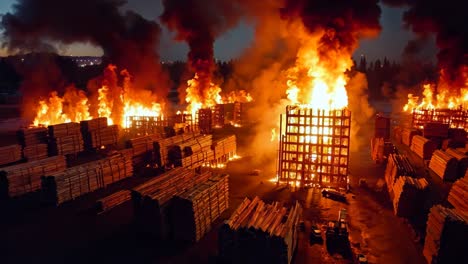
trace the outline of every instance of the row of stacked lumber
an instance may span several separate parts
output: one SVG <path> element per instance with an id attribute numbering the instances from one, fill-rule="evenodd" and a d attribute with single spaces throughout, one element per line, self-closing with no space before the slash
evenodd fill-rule
<path id="1" fill-rule="evenodd" d="M 227 162 L 231 158 L 235 156 L 237 152 L 236 136 L 235 135 L 231 135 L 214 141 L 212 147 L 213 152 L 214 150 L 215 159 L 216 163 L 223 163 Z"/>
<path id="2" fill-rule="evenodd" d="M 16 162 L 22 159 L 22 153 L 21 146 L 19 145 L 9 145 L 11 146 L 0 147 L 0 165 L 4 165 Z"/>
<path id="3" fill-rule="evenodd" d="M 114 125 L 108 126 L 107 117 L 101 117 L 99 118 L 93 119 L 80 122 L 80 126 L 84 141 L 84 145 L 86 149 L 95 149 L 99 148 L 103 146 L 113 145 L 117 144 L 118 140 L 118 126 Z"/>
<path id="4" fill-rule="evenodd" d="M 392 143 L 387 141 L 386 142 L 384 138 L 377 138 L 375 137 L 371 139 L 371 154 L 372 160 L 378 163 L 382 162 L 387 158 L 389 154 L 393 152 L 394 147 Z"/>
<path id="5" fill-rule="evenodd" d="M 392 196 L 393 192 L 393 187 L 396 181 L 399 177 L 404 176 L 415 177 L 416 174 L 414 169 L 408 159 L 405 155 L 397 154 L 390 154 L 388 160 L 384 176 L 386 183 L 390 196 Z"/>
<path id="6" fill-rule="evenodd" d="M 446 181 L 454 181 L 457 176 L 457 159 L 451 155 L 441 150 L 436 150 L 433 155 L 429 163 L 429 168 L 443 180 Z"/>
<path id="7" fill-rule="evenodd" d="M 30 146 L 38 144 L 46 144 L 47 142 L 48 131 L 47 128 L 43 127 L 34 127 L 30 128 L 25 128 L 18 131 L 17 130 L 17 135 L 19 143 L 24 147 Z"/>
<path id="8" fill-rule="evenodd" d="M 14 197 L 39 190 L 41 186 L 41 177 L 52 173 L 61 172 L 66 169 L 66 161 L 64 156 L 56 156 L 45 159 L 24 163 L 2 168 L 0 170 L 0 196 L 3 198 L 10 197 Z"/>
<path id="9" fill-rule="evenodd" d="M 195 168 L 200 167 L 205 163 L 212 161 L 214 158 L 214 154 L 211 149 L 212 143 L 212 135 L 201 135 L 189 140 L 174 145 L 168 146 L 167 152 L 169 157 L 167 157 L 169 165 L 180 166 L 191 168 Z"/>
<path id="10" fill-rule="evenodd" d="M 23 155 L 26 160 L 29 161 L 39 160 L 48 157 L 48 148 L 47 144 L 34 144 L 36 145 L 31 145 L 23 147 Z"/>
<path id="11" fill-rule="evenodd" d="M 189 141 L 199 136 L 199 133 L 194 132 L 194 133 L 190 132 L 189 133 L 185 133 L 171 137 L 157 140 L 153 144 L 154 156 L 155 162 L 158 166 L 162 167 L 169 164 L 169 155 L 168 151 L 171 146 L 177 145 L 183 142 Z"/>
<path id="12" fill-rule="evenodd" d="M 152 134 L 150 135 L 142 136 L 130 139 L 127 143 L 127 147 L 131 149 L 133 153 L 133 162 L 134 166 L 140 166 L 145 165 L 151 162 L 153 158 L 153 143 L 156 141 L 161 139 L 162 135 L 160 134 Z"/>
<path id="13" fill-rule="evenodd" d="M 62 155 L 75 154 L 80 152 L 84 150 L 84 144 L 82 135 L 79 123 L 69 122 L 71 123 L 67 123 L 52 125 L 48 127 L 49 135 L 49 156 Z"/>
<path id="14" fill-rule="evenodd" d="M 117 206 L 118 206 L 126 202 L 131 200 L 131 191 L 129 190 L 121 190 L 98 200 L 97 199 L 96 208 L 100 213 L 106 212 Z"/>
<path id="15" fill-rule="evenodd" d="M 267 204 L 256 197 L 251 200 L 246 198 L 221 228 L 219 232 L 219 253 L 222 258 L 232 263 L 290 263 L 296 247 L 298 238 L 297 229 L 298 223 L 302 216 L 302 209 L 298 202 L 289 210 L 277 203 Z"/>
<path id="16" fill-rule="evenodd" d="M 197 185 L 183 193 L 175 197 L 173 205 L 174 238 L 179 241 L 184 241 L 197 242 L 211 229 L 212 225 L 229 206 L 229 194 L 228 175 L 215 175 L 206 182 Z"/>
<path id="17" fill-rule="evenodd" d="M 415 135 L 412 139 L 410 149 L 416 154 L 420 157 L 425 160 L 430 160 L 433 153 L 437 148 L 437 144 L 434 142 L 424 137 L 419 135 Z"/>
<path id="18" fill-rule="evenodd" d="M 415 214 L 417 209 L 424 200 L 425 196 L 424 192 L 427 188 L 429 184 L 424 178 L 417 179 L 405 176 L 400 176 L 396 181 L 393 187 L 393 191 L 394 195 L 393 203 L 394 211 L 395 215 L 402 217 L 409 217 Z"/>
<path id="19" fill-rule="evenodd" d="M 468 218 L 468 177 L 466 176 L 458 180 L 453 184 L 448 196 L 448 202 L 452 205 L 453 205 L 456 211 L 460 214 L 467 218 Z"/>
<path id="20" fill-rule="evenodd" d="M 428 218 L 426 228 L 426 234 L 423 252 L 423 254 L 428 263 L 467 263 L 468 259 L 466 253 L 468 249 L 468 243 L 466 243 L 466 239 L 468 236 L 468 219 L 452 209 L 446 208 L 440 205 L 436 205 L 431 208 Z"/>
<path id="21" fill-rule="evenodd" d="M 131 161 L 131 152 L 127 151 L 117 152 L 106 158 L 88 163 L 78 166 L 69 168 L 61 172 L 47 174 L 42 180 L 42 186 L 45 199 L 49 202 L 58 205 L 86 194 L 133 175 L 133 167 Z"/>

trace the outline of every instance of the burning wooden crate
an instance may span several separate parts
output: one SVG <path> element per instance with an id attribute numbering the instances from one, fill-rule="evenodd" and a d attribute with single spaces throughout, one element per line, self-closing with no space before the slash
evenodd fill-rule
<path id="1" fill-rule="evenodd" d="M 446 150 L 446 153 L 456 158 L 457 160 L 457 169 L 456 178 L 458 179 L 464 177 L 467 171 L 468 167 L 468 157 L 465 153 L 458 150 L 449 148 L 449 149 Z"/>
<path id="2" fill-rule="evenodd" d="M 146 135 L 159 133 L 163 133 L 165 127 L 174 126 L 174 122 L 170 122 L 170 120 L 166 120 L 161 117 L 157 116 L 126 116 L 124 126 L 127 133 L 134 136 L 142 136 Z"/>
<path id="3" fill-rule="evenodd" d="M 129 190 L 121 190 L 96 201 L 96 209 L 97 209 L 99 213 L 103 213 L 109 211 L 113 208 L 118 206 L 126 202 L 131 200 L 131 191 Z"/>
<path id="4" fill-rule="evenodd" d="M 468 218 L 468 177 L 466 176 L 458 180 L 453 184 L 448 196 L 448 202 L 452 205 L 454 206 L 455 210 L 466 218 Z"/>
<path id="5" fill-rule="evenodd" d="M 414 177 L 416 173 L 411 164 L 406 156 L 398 154 L 390 154 L 386 168 L 385 173 L 385 179 L 388 190 L 391 197 L 393 196 L 393 187 L 397 179 L 402 176 L 407 176 Z"/>
<path id="6" fill-rule="evenodd" d="M 213 123 L 214 127 L 220 128 L 224 126 L 227 119 L 226 112 L 227 109 L 226 104 L 218 104 L 216 105 L 215 105 L 213 113 Z"/>
<path id="7" fill-rule="evenodd" d="M 230 263 L 291 263 L 292 257 L 296 248 L 298 239 L 298 224 L 302 216 L 302 208 L 298 202 L 289 210 L 282 206 L 277 202 L 270 204 L 266 204 L 257 197 L 252 200 L 246 198 L 220 229 L 218 238 L 219 248 L 219 253 L 222 258 Z"/>
<path id="8" fill-rule="evenodd" d="M 429 163 L 429 168 L 443 180 L 446 181 L 452 181 L 456 180 L 457 172 L 457 159 L 449 154 L 440 150 L 436 150 L 433 155 Z"/>
<path id="9" fill-rule="evenodd" d="M 400 176 L 396 181 L 393 187 L 393 191 L 394 195 L 393 202 L 394 211 L 395 215 L 402 217 L 410 217 L 417 213 L 417 209 L 422 207 L 419 206 L 425 199 L 424 192 L 428 186 L 428 182 L 423 178 L 417 179 L 405 176 Z"/>
<path id="10" fill-rule="evenodd" d="M 429 160 L 434 152 L 437 148 L 437 144 L 432 141 L 422 136 L 416 135 L 415 135 L 412 140 L 411 146 L 410 148 L 414 153 L 420 157 L 425 160 Z"/>
<path id="11" fill-rule="evenodd" d="M 211 109 L 199 109 L 197 113 L 198 124 L 199 130 L 201 134 L 209 134 L 212 132 L 213 124 L 213 114 Z"/>
<path id="12" fill-rule="evenodd" d="M 233 104 L 232 119 L 231 124 L 237 127 L 239 127 L 243 125 L 247 122 L 247 113 L 249 109 L 249 108 L 253 106 L 253 103 L 249 102 L 245 103 L 236 102 Z"/>
<path id="13" fill-rule="evenodd" d="M 33 145 L 25 146 L 23 149 L 23 154 L 24 158 L 28 161 L 33 161 L 43 159 L 48 157 L 48 148 L 47 144 L 35 144 L 37 145 Z"/>
<path id="14" fill-rule="evenodd" d="M 0 147 L 0 166 L 16 162 L 22 159 L 21 145 L 9 145 L 11 146 Z"/>
<path id="15" fill-rule="evenodd" d="M 316 183 L 321 185 L 342 186 L 347 186 L 349 157 L 351 113 L 348 109 L 336 110 L 321 110 L 298 106 L 286 106 L 285 125 L 281 124 L 281 134 L 279 151 L 278 174 L 278 181 L 288 184 L 299 184 L 303 186 Z"/>
<path id="16" fill-rule="evenodd" d="M 455 109 L 414 109 L 413 112 L 412 126 L 415 128 L 422 128 L 428 123 L 435 123 L 446 124 L 451 127 L 468 129 L 468 111 L 461 108 Z"/>
<path id="17" fill-rule="evenodd" d="M 76 154 L 84 150 L 84 143 L 79 123 L 66 123 L 48 126 L 49 136 L 49 144 L 48 148 L 50 156 L 61 155 Z"/>

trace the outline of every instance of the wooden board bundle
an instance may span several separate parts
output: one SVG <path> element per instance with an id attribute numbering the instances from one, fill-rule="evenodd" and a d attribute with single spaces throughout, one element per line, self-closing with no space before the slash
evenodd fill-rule
<path id="1" fill-rule="evenodd" d="M 199 135 L 198 131 L 197 133 L 193 132 L 195 133 L 185 133 L 171 137 L 163 139 L 160 139 L 154 142 L 153 147 L 155 160 L 156 164 L 161 167 L 166 165 L 169 162 L 168 157 L 168 151 L 171 146 L 180 144 L 180 143 L 188 141 L 193 139 Z"/>
<path id="2" fill-rule="evenodd" d="M 17 135 L 19 143 L 24 147 L 27 146 L 47 143 L 48 129 L 45 127 L 34 127 L 30 128 L 27 128 L 17 131 Z"/>
<path id="3" fill-rule="evenodd" d="M 212 150 L 206 150 L 208 151 L 198 152 L 196 153 L 187 157 L 183 158 L 175 163 L 174 165 L 194 169 L 198 168 L 205 165 L 209 166 L 215 158 L 214 153 Z"/>
<path id="4" fill-rule="evenodd" d="M 252 200 L 245 199 L 242 203 L 220 229 L 218 238 L 220 256 L 231 263 L 290 263 L 297 245 L 298 233 L 298 223 L 302 216 L 302 209 L 298 202 L 288 211 L 287 209 L 276 202 L 272 204 L 266 204 L 257 197 Z M 286 218 L 285 222 L 282 218 Z"/>
<path id="5" fill-rule="evenodd" d="M 426 160 L 430 159 L 433 153 L 437 148 L 437 144 L 432 141 L 424 137 L 417 135 L 415 135 L 412 140 L 411 147 L 410 147 L 413 152 L 423 159 Z"/>
<path id="6" fill-rule="evenodd" d="M 158 133 L 134 138 L 127 141 L 127 147 L 132 149 L 133 153 L 133 162 L 134 166 L 140 166 L 144 165 L 153 161 L 153 143 L 158 140 L 161 139 L 162 135 Z"/>
<path id="7" fill-rule="evenodd" d="M 43 159 L 47 157 L 48 155 L 48 148 L 47 144 L 38 144 L 34 145 L 31 145 L 24 147 L 23 151 L 23 155 L 26 160 L 31 161 Z"/>
<path id="8" fill-rule="evenodd" d="M 173 205 L 173 209 L 174 239 L 181 241 L 197 242 L 210 230 L 212 225 L 229 206 L 229 198 L 228 175 L 217 175 L 210 178 L 207 182 L 196 185 L 192 188 L 183 193 L 176 196 Z"/>
<path id="9" fill-rule="evenodd" d="M 98 117 L 100 118 L 95 118 L 90 120 L 82 121 L 80 123 L 80 128 L 82 132 L 83 133 L 84 133 L 96 130 L 102 129 L 108 126 L 108 124 L 107 117 Z"/>
<path id="10" fill-rule="evenodd" d="M 121 190 L 112 194 L 101 199 L 97 200 L 96 206 L 97 210 L 101 213 L 106 212 L 117 206 L 121 205 L 127 201 L 131 200 L 131 191 L 129 190 Z"/>
<path id="11" fill-rule="evenodd" d="M 465 176 L 465 177 L 458 180 L 453 184 L 448 196 L 448 202 L 454 206 L 456 211 L 460 214 L 466 216 L 464 217 L 468 218 L 468 177 Z"/>
<path id="12" fill-rule="evenodd" d="M 67 201 L 72 200 L 83 195 L 101 188 L 125 178 L 129 177 L 133 175 L 133 169 L 131 163 L 131 157 L 122 152 L 117 152 L 113 155 L 104 159 L 69 168 L 65 171 L 46 175 L 42 180 L 42 187 L 47 201 L 54 204 L 59 205 Z"/>
<path id="13" fill-rule="evenodd" d="M 466 263 L 466 253 L 468 249 L 468 243 L 465 241 L 468 236 L 468 222 L 466 218 L 458 214 L 455 210 L 444 207 L 440 205 L 436 205 L 431 208 L 428 218 L 426 228 L 426 234 L 423 252 L 423 254 L 428 263 Z"/>
<path id="14" fill-rule="evenodd" d="M 449 125 L 450 124 L 436 123 L 426 123 L 423 128 L 423 136 L 426 137 L 439 137 L 444 138 L 448 137 Z"/>
<path id="15" fill-rule="evenodd" d="M 0 147 L 0 165 L 4 165 L 16 162 L 22 159 L 21 149 L 21 145 L 9 145 L 11 146 Z"/>
<path id="16" fill-rule="evenodd" d="M 385 172 L 385 179 L 388 190 L 391 197 L 393 193 L 393 186 L 398 177 L 404 176 L 408 176 L 413 177 L 416 175 L 415 171 L 406 156 L 398 154 L 390 154 L 388 160 Z"/>
<path id="17" fill-rule="evenodd" d="M 455 181 L 457 174 L 457 159 L 449 154 L 440 150 L 436 150 L 433 155 L 429 163 L 429 168 L 440 177 L 443 181 Z"/>
<path id="18" fill-rule="evenodd" d="M 87 146 L 87 148 L 94 149 L 99 148 L 102 146 L 114 145 L 117 144 L 118 140 L 118 135 L 119 129 L 117 125 L 110 125 L 112 126 L 107 126 L 102 128 L 89 131 L 86 137 L 85 138 L 85 146 Z"/>
<path id="19" fill-rule="evenodd" d="M 235 156 L 237 152 L 236 137 L 235 135 L 231 135 L 213 142 L 212 150 L 214 151 L 215 159 L 216 163 L 223 163 L 227 162 L 231 158 Z"/>
<path id="20" fill-rule="evenodd" d="M 449 149 L 446 150 L 446 153 L 456 158 L 457 160 L 457 173 L 456 178 L 462 178 L 466 173 L 468 166 L 468 157 L 465 153 L 458 150 L 449 148 Z"/>
<path id="21" fill-rule="evenodd" d="M 449 139 L 443 139 L 442 142 L 441 147 L 443 150 L 447 150 L 449 148 L 465 148 L 466 141 L 458 141 L 453 139 L 447 138 Z"/>
<path id="22" fill-rule="evenodd" d="M 3 168 L 0 169 L 0 197 L 13 197 L 22 195 L 31 192 L 39 190 L 41 186 L 41 177 L 47 174 L 64 171 L 66 168 L 66 161 L 64 156 L 57 156 L 35 161 L 33 161 Z"/>
<path id="23" fill-rule="evenodd" d="M 180 143 L 176 145 L 172 145 L 168 147 L 168 164 L 176 166 L 179 166 L 195 168 L 200 166 L 213 160 L 214 156 L 213 152 L 210 148 L 212 144 L 212 135 L 203 135 L 187 141 L 185 141 Z"/>
<path id="24" fill-rule="evenodd" d="M 54 138 L 50 138 L 48 148 L 50 156 L 57 155 L 61 155 L 76 154 L 84 150 L 84 142 L 81 133 L 73 134 Z"/>
<path id="25" fill-rule="evenodd" d="M 424 200 L 424 195 L 423 191 L 428 187 L 428 182 L 423 178 L 417 179 L 405 176 L 400 176 L 396 181 L 393 187 L 393 191 L 394 195 L 393 203 L 394 211 L 395 215 L 402 217 L 410 217 L 417 213 L 417 209 Z"/>
<path id="26" fill-rule="evenodd" d="M 408 146 L 411 146 L 413 137 L 416 135 L 421 135 L 421 132 L 418 130 L 411 129 L 407 128 L 403 128 L 401 134 L 402 143 Z"/>
<path id="27" fill-rule="evenodd" d="M 64 123 L 53 125 L 48 126 L 48 132 L 50 137 L 54 137 L 56 138 L 70 135 L 74 135 L 81 134 L 80 127 L 80 123 L 71 122 L 69 123 Z"/>

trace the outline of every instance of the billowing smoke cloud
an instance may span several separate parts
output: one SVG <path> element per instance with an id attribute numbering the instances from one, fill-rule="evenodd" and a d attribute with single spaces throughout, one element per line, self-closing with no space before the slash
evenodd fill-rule
<path id="1" fill-rule="evenodd" d="M 114 64 L 127 69 L 135 75 L 137 84 L 146 88 L 151 88 L 156 86 L 163 90 L 160 85 L 167 85 L 165 81 L 161 80 L 161 68 L 159 62 L 159 55 L 157 51 L 161 29 L 156 22 L 147 20 L 135 12 L 129 11 L 122 13 L 120 9 L 126 2 L 121 0 L 43 0 L 39 1 L 33 0 L 18 0 L 13 6 L 13 12 L 2 16 L 1 25 L 6 47 L 12 52 L 44 51 L 46 47 L 50 52 L 50 41 L 56 41 L 60 43 L 67 44 L 78 42 L 88 42 L 99 46 L 103 49 L 105 57 Z"/>

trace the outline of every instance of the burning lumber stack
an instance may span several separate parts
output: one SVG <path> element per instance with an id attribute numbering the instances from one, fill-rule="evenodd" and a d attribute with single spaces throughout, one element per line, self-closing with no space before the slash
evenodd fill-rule
<path id="1" fill-rule="evenodd" d="M 25 146 L 23 150 L 23 155 L 26 160 L 31 161 L 38 160 L 42 159 L 47 158 L 48 154 L 48 149 L 47 144 L 35 144 L 37 145 L 33 145 Z"/>
<path id="2" fill-rule="evenodd" d="M 120 190 L 110 195 L 98 200 L 96 204 L 96 207 L 99 212 L 102 213 L 106 212 L 117 206 L 121 205 L 127 201 L 131 200 L 131 191 L 129 190 Z"/>
<path id="3" fill-rule="evenodd" d="M 220 230 L 218 239 L 219 243 L 219 253 L 222 258 L 232 263 L 291 263 L 292 256 L 297 245 L 298 233 L 297 235 L 298 223 L 302 216 L 302 209 L 298 202 L 289 210 L 275 202 L 272 204 L 266 204 L 257 197 L 252 200 L 245 199 L 232 215 L 225 223 Z"/>
<path id="4" fill-rule="evenodd" d="M 210 230 L 212 225 L 229 206 L 229 198 L 228 175 L 217 175 L 210 178 L 207 182 L 196 185 L 192 188 L 181 194 L 176 196 L 174 202 L 173 218 L 174 222 L 174 239 L 181 241 L 197 242 Z"/>
<path id="5" fill-rule="evenodd" d="M 464 216 L 466 218 L 468 218 L 468 178 L 466 175 L 465 177 L 458 180 L 453 184 L 448 196 L 448 202 L 454 206 L 456 211 L 460 214 Z"/>
<path id="6" fill-rule="evenodd" d="M 416 175 L 414 170 L 411 164 L 406 156 L 398 154 L 390 154 L 388 160 L 387 166 L 385 172 L 385 179 L 389 193 L 392 195 L 395 182 L 399 177 L 404 176 L 414 177 Z"/>
<path id="7" fill-rule="evenodd" d="M 9 145 L 11 146 L 0 147 L 0 166 L 16 162 L 22 159 L 21 146 L 19 145 Z"/>
<path id="8" fill-rule="evenodd" d="M 14 197 L 38 190 L 41 188 L 41 177 L 48 174 L 64 171 L 66 168 L 65 156 L 56 156 L 36 161 L 33 161 L 16 165 L 3 168 L 0 169 L 0 196 L 4 198 L 8 197 Z"/>
<path id="9" fill-rule="evenodd" d="M 17 131 L 17 135 L 19 143 L 24 147 L 39 144 L 43 144 L 47 143 L 47 138 L 48 132 L 47 128 L 43 127 L 34 127 L 32 128 L 27 128 Z"/>
<path id="10" fill-rule="evenodd" d="M 231 158 L 235 156 L 237 152 L 236 138 L 235 134 L 227 137 L 214 141 L 212 147 L 213 152 L 214 150 L 215 159 L 216 163 L 223 163 L 227 162 Z"/>
<path id="11" fill-rule="evenodd" d="M 436 150 L 433 155 L 429 163 L 429 168 L 440 177 L 443 181 L 452 181 L 456 180 L 457 172 L 457 159 L 449 154 L 440 150 Z"/>
<path id="12" fill-rule="evenodd" d="M 426 234 L 423 253 L 428 263 L 467 263 L 462 259 L 466 259 L 466 253 L 468 249 L 468 245 L 465 240 L 468 236 L 468 222 L 467 218 L 462 216 L 452 209 L 446 208 L 440 205 L 436 205 L 431 208 L 427 221 Z"/>
<path id="13" fill-rule="evenodd" d="M 415 135 L 412 140 L 411 146 L 410 149 L 420 157 L 425 160 L 430 160 L 433 153 L 437 148 L 437 145 L 432 141 L 424 137 L 417 135 Z"/>
<path id="14" fill-rule="evenodd" d="M 418 130 L 411 129 L 407 128 L 404 128 L 401 133 L 402 143 L 408 146 L 408 147 L 412 145 L 412 141 L 414 136 L 417 135 L 421 135 L 421 132 Z"/>
<path id="15" fill-rule="evenodd" d="M 49 155 L 52 156 L 57 155 L 61 155 L 76 154 L 84 150 L 84 144 L 82 135 L 80 129 L 80 124 L 71 122 L 72 123 L 66 123 L 48 126 L 49 136 Z"/>
<path id="16" fill-rule="evenodd" d="M 465 153 L 458 150 L 449 148 L 449 149 L 446 150 L 446 153 L 456 158 L 457 160 L 457 173 L 456 177 L 457 179 L 461 178 L 465 175 L 468 168 L 468 157 Z"/>
<path id="17" fill-rule="evenodd" d="M 416 210 L 421 203 L 424 199 L 424 192 L 428 186 L 428 182 L 424 178 L 418 179 L 413 178 L 405 176 L 400 176 L 396 181 L 393 187 L 393 191 L 394 195 L 393 203 L 394 211 L 395 215 L 402 217 L 409 217 L 415 214 Z"/>

